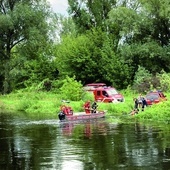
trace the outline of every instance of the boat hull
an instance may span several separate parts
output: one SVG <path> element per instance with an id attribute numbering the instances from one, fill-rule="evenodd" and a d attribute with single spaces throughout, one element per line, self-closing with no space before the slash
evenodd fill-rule
<path id="1" fill-rule="evenodd" d="M 93 113 L 89 114 L 84 113 L 72 115 L 67 115 L 65 116 L 65 120 L 70 121 L 86 120 L 95 119 L 101 118 L 105 117 L 106 112 L 104 111 L 98 111 L 97 113 Z"/>

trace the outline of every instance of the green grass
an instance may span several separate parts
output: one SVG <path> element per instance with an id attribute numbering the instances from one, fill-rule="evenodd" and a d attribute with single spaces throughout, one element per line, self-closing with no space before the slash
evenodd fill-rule
<path id="1" fill-rule="evenodd" d="M 19 92 L 8 94 L 10 95 L 1 95 L 0 98 L 0 112 L 7 113 L 16 114 L 21 113 L 34 118 L 56 118 L 60 108 L 62 98 L 60 97 L 61 95 L 53 93 L 45 92 L 25 92 L 17 91 Z M 133 109 L 134 105 L 133 98 L 139 96 L 133 92 L 127 91 L 123 91 L 121 92 L 125 97 L 125 102 L 121 103 L 98 103 L 98 109 L 101 110 L 107 110 L 107 114 L 110 120 L 111 121 L 125 119 L 125 120 L 130 119 L 137 119 L 141 121 L 151 120 L 154 121 L 162 121 L 168 123 L 170 123 L 170 101 L 168 101 L 153 105 L 153 106 L 145 108 L 144 112 L 140 111 L 138 115 L 132 116 L 129 115 L 130 111 Z M 83 111 L 83 107 L 84 101 L 72 101 L 67 105 L 69 105 L 73 108 L 74 112 L 76 112 Z M 166 94 L 168 99 L 169 94 Z"/>

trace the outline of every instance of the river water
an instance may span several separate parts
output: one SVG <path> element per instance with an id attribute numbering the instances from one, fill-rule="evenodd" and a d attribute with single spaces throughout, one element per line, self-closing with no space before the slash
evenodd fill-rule
<path id="1" fill-rule="evenodd" d="M 111 123 L 104 119 L 83 122 L 61 123 L 57 120 L 34 120 L 24 117 L 16 117 L 2 114 L 0 117 L 0 170 L 41 170 L 90 170 L 158 170 L 170 170 L 170 125 L 161 125 L 145 124 L 133 122 L 129 123 Z"/>

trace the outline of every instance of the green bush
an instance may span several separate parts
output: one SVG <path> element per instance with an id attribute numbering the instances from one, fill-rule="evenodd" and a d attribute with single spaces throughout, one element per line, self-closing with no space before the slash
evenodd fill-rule
<path id="1" fill-rule="evenodd" d="M 94 101 L 94 96 L 93 92 L 84 91 L 83 95 L 82 96 L 82 101 L 86 102 L 87 101 L 92 101 L 90 102 Z"/>
<path id="2" fill-rule="evenodd" d="M 158 121 L 163 122 L 169 122 L 170 118 L 169 120 L 170 114 L 170 101 L 165 101 L 167 102 L 163 102 L 156 104 L 151 105 L 153 106 L 149 106 L 144 110 L 146 111 L 139 113 L 141 114 L 136 115 L 137 118 L 141 120 L 150 120 L 160 122 Z"/>
<path id="3" fill-rule="evenodd" d="M 170 87 L 170 74 L 168 73 L 164 73 L 166 72 L 162 71 L 161 74 L 157 74 L 157 76 L 160 80 L 160 86 L 161 90 L 165 91 L 169 91 Z"/>
<path id="4" fill-rule="evenodd" d="M 148 91 L 149 88 L 150 90 L 150 81 L 149 81 L 151 77 L 151 75 L 148 70 L 147 70 L 143 67 L 142 66 L 138 66 L 138 69 L 135 75 L 134 79 L 133 88 L 137 91 L 141 93 L 142 92 Z"/>
<path id="5" fill-rule="evenodd" d="M 170 74 L 163 71 L 162 72 L 155 75 L 151 75 L 148 70 L 147 70 L 143 67 L 141 67 L 139 66 L 138 70 L 135 75 L 133 86 L 133 90 L 137 91 L 139 93 L 146 93 L 151 90 L 155 89 L 165 91 L 169 91 L 170 87 Z"/>
<path id="6" fill-rule="evenodd" d="M 34 102 L 35 101 L 29 100 L 25 98 L 25 99 L 22 100 L 19 104 L 17 108 L 18 111 L 22 111 L 26 112 L 26 110 L 32 106 Z"/>
<path id="7" fill-rule="evenodd" d="M 62 98 L 66 100 L 78 101 L 82 99 L 81 98 L 83 94 L 83 87 L 81 83 L 81 82 L 76 81 L 75 78 L 76 77 L 71 78 L 67 76 L 63 81 L 63 84 L 61 88 L 60 89 L 60 93 Z"/>

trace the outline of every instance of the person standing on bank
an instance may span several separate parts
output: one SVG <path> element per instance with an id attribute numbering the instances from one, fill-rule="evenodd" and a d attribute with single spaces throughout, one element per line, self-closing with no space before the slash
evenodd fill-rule
<path id="1" fill-rule="evenodd" d="M 138 114 L 139 109 L 138 108 L 138 99 L 137 98 L 133 98 L 134 103 L 134 107 L 132 111 L 131 110 L 130 115 L 133 115 Z"/>
<path id="2" fill-rule="evenodd" d="M 137 99 L 138 99 L 138 104 L 139 108 L 142 107 L 143 101 L 143 95 L 142 97 L 141 93 Z"/>
<path id="3" fill-rule="evenodd" d="M 134 98 L 134 109 L 139 111 L 138 107 L 139 103 L 139 102 L 137 98 Z"/>
<path id="4" fill-rule="evenodd" d="M 143 96 L 142 101 L 142 110 L 143 112 L 146 105 L 147 107 L 147 103 L 145 98 Z"/>

